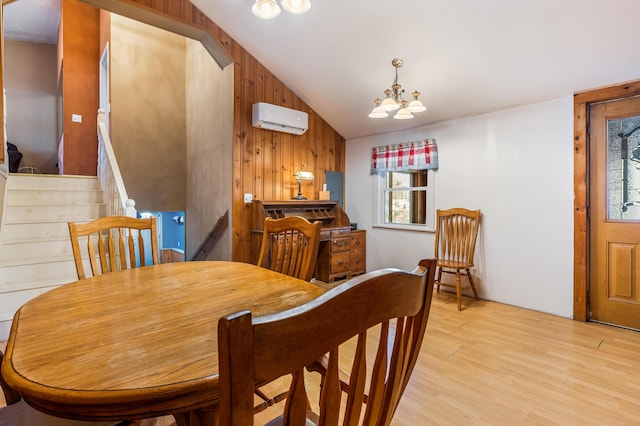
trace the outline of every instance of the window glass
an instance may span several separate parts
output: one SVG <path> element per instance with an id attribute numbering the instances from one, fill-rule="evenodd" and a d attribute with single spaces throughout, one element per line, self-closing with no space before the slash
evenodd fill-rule
<path id="1" fill-rule="evenodd" d="M 433 218 L 435 210 L 433 204 L 433 171 L 422 170 L 414 171 L 390 172 L 379 173 L 377 193 L 377 206 L 378 214 L 376 222 L 377 226 L 392 227 L 401 227 L 405 226 L 414 227 L 411 229 L 429 230 L 433 228 Z"/>
<path id="2" fill-rule="evenodd" d="M 608 205 L 607 218 L 611 220 L 636 221 L 640 220 L 640 116 L 608 120 L 607 155 L 607 201 Z"/>

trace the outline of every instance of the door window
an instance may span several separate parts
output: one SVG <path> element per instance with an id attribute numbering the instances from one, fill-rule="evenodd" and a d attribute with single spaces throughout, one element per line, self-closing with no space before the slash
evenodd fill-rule
<path id="1" fill-rule="evenodd" d="M 608 207 L 607 220 L 640 220 L 640 116 L 636 116 L 610 120 L 607 124 L 607 201 Z"/>

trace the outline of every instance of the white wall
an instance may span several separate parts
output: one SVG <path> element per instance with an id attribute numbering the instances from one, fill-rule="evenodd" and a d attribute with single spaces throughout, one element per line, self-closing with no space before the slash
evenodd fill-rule
<path id="1" fill-rule="evenodd" d="M 187 163 L 186 156 L 186 37 L 115 14 L 111 14 L 110 59 L 110 80 L 111 102 L 110 123 L 111 139 L 128 195 L 136 201 L 136 208 L 140 211 L 184 211 L 186 206 L 185 192 Z"/>
<path id="2" fill-rule="evenodd" d="M 187 227 L 186 242 L 188 260 L 193 256 L 220 216 L 229 211 L 229 226 L 211 252 L 207 260 L 232 260 L 232 225 L 233 129 L 233 66 L 228 66 L 222 71 L 200 42 L 187 39 L 187 79 L 186 83 L 187 99 L 187 179 Z"/>
<path id="3" fill-rule="evenodd" d="M 482 210 L 482 220 L 477 243 L 474 275 L 481 298 L 566 317 L 572 317 L 573 304 L 573 96 L 559 99 L 441 123 L 405 131 L 350 140 L 346 144 L 346 211 L 352 222 L 357 222 L 359 228 L 367 230 L 367 271 L 391 266 L 412 270 L 420 258 L 433 256 L 434 233 L 391 230 L 372 227 L 373 193 L 373 178 L 370 174 L 370 149 L 375 146 L 413 141 L 425 138 L 435 138 L 438 144 L 439 168 L 436 174 L 436 209 L 462 207 Z"/>
<path id="4" fill-rule="evenodd" d="M 7 107 L 7 121 L 6 126 L 8 141 L 15 144 L 23 155 L 20 167 L 34 166 L 42 173 L 57 174 L 58 126 L 57 104 L 58 100 L 57 69 L 57 47 L 54 45 L 4 40 L 4 71 Z"/>

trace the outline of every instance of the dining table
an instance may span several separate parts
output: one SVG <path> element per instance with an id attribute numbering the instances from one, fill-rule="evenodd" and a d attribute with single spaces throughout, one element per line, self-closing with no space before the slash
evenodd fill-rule
<path id="1" fill-rule="evenodd" d="M 23 399 L 37 410 L 63 418 L 98 421 L 139 419 L 174 414 L 179 424 L 202 425 L 216 424 L 215 408 L 218 401 L 218 357 L 217 327 L 219 318 L 241 310 L 248 310 L 257 316 L 283 311 L 303 304 L 322 294 L 323 290 L 314 284 L 247 263 L 227 261 L 199 261 L 170 263 L 130 269 L 84 279 L 60 286 L 28 301 L 15 313 L 2 367 L 2 374 L 8 384 L 22 395 Z"/>

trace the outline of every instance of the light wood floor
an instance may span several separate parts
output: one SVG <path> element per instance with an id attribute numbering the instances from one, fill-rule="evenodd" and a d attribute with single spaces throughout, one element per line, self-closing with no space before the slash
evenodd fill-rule
<path id="1" fill-rule="evenodd" d="M 418 363 L 394 419 L 393 425 L 462 425 L 477 424 L 500 425 L 530 424 L 547 425 L 625 425 L 640 424 L 640 333 L 593 323 L 583 323 L 492 302 L 465 299 L 463 312 L 457 312 L 454 297 L 448 294 L 435 294 L 425 339 Z"/>
<path id="2" fill-rule="evenodd" d="M 584 323 L 487 301 L 466 301 L 463 312 L 457 312 L 454 297 L 438 294 L 434 299 L 422 351 L 413 375 L 395 416 L 396 425 L 525 424 L 589 425 L 640 424 L 640 333 L 594 323 Z"/>

